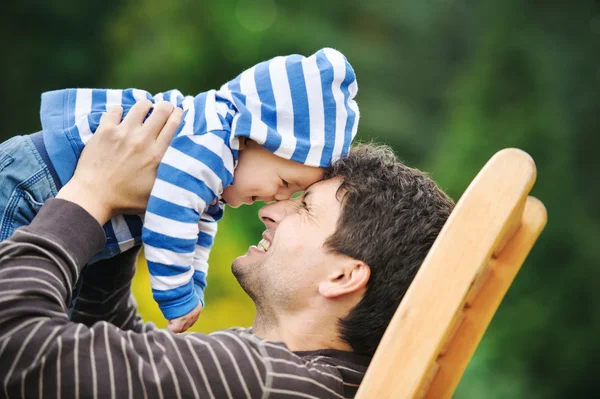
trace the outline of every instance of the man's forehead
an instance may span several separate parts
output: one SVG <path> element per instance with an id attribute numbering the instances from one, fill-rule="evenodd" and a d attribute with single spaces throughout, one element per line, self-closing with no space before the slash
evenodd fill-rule
<path id="1" fill-rule="evenodd" d="M 337 194 L 339 186 L 341 185 L 342 179 L 338 177 L 326 179 L 314 183 L 305 190 L 303 194 L 304 200 L 313 203 L 321 203 L 323 204 L 339 202 Z"/>

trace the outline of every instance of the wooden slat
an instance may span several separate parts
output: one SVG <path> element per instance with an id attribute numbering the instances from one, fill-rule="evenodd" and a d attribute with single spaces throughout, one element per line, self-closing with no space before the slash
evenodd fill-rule
<path id="1" fill-rule="evenodd" d="M 535 180 L 535 166 L 532 159 L 521 150 L 507 149 L 499 152 L 487 163 L 465 192 L 437 239 L 394 316 L 384 336 L 358 392 L 357 398 L 414 398 L 425 393 L 426 383 L 437 365 L 436 360 L 452 332 L 453 321 L 460 316 L 469 291 L 497 249 L 504 245 L 519 225 L 525 200 Z"/>
<path id="2" fill-rule="evenodd" d="M 443 356 L 437 359 L 437 373 L 427 390 L 426 399 L 439 399 L 450 398 L 455 390 L 466 368 L 469 361 L 507 291 L 546 223 L 547 217 L 545 206 L 538 200 L 530 196 L 527 200 L 521 224 L 517 232 L 507 243 L 503 250 L 494 260 L 489 276 L 469 307 L 462 312 L 464 316 L 463 321 L 455 334 Z"/>

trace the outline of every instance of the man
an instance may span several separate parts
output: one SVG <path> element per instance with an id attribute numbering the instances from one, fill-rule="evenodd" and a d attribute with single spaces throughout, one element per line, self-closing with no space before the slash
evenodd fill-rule
<path id="1" fill-rule="evenodd" d="M 72 287 L 84 263 L 105 244 L 101 225 L 116 213 L 139 212 L 145 205 L 158 162 L 175 130 L 164 115 L 161 126 L 142 124 L 143 119 L 105 122 L 85 149 L 73 179 L 59 193 L 56 199 L 47 202 L 31 225 L 20 229 L 0 247 L 0 394 L 6 397 L 127 397 L 162 398 L 209 397 L 213 398 L 266 397 L 338 398 L 353 397 L 382 335 L 406 289 L 452 209 L 452 202 L 425 174 L 400 164 L 388 149 L 366 145 L 353 148 L 351 155 L 329 169 L 324 180 L 309 187 L 302 197 L 265 206 L 258 214 L 267 228 L 260 243 L 233 262 L 233 272 L 256 305 L 256 318 L 251 329 L 233 329 L 205 335 L 196 333 L 175 335 L 140 321 L 129 289 L 137 252 L 132 250 L 87 268 L 72 321 L 67 320 L 66 311 Z"/>

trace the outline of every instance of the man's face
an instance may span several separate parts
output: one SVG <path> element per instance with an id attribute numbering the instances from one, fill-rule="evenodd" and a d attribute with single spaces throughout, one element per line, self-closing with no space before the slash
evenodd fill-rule
<path id="1" fill-rule="evenodd" d="M 244 289 L 259 307 L 284 307 L 288 310 L 301 309 L 318 293 L 318 285 L 326 276 L 335 261 L 335 255 L 328 252 L 324 245 L 326 239 L 334 233 L 341 210 L 341 204 L 336 194 L 341 182 L 340 179 L 330 179 L 313 184 L 305 191 L 302 197 L 279 202 L 263 207 L 258 214 L 267 229 L 263 234 L 263 238 L 257 246 L 251 246 L 246 254 L 236 259 L 232 266 L 233 272 Z"/>

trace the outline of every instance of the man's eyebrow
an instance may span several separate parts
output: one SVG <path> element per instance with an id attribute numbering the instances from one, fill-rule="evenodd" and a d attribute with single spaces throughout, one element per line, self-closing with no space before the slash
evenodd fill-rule
<path id="1" fill-rule="evenodd" d="M 308 190 L 305 190 L 303 195 L 303 199 L 305 202 L 307 198 L 311 193 L 310 189 L 306 189 Z"/>

